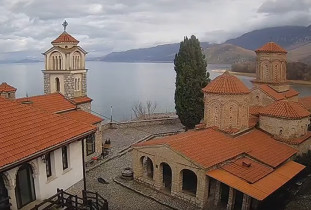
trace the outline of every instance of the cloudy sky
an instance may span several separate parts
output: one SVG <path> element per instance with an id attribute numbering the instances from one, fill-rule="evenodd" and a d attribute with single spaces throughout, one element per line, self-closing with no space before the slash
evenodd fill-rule
<path id="1" fill-rule="evenodd" d="M 249 31 L 266 27 L 289 25 L 299 25 L 306 26 L 311 24 L 311 0 L 52 0 L 0 0 L 0 57 L 15 54 L 34 56 L 39 52 L 43 52 L 51 46 L 50 42 L 63 32 L 62 22 L 66 19 L 69 24 L 67 31 L 80 41 L 80 45 L 89 52 L 89 56 L 93 57 L 106 54 L 113 51 L 120 51 L 135 48 L 147 47 L 165 43 L 180 42 L 184 36 L 196 35 L 200 40 L 219 43 Z"/>

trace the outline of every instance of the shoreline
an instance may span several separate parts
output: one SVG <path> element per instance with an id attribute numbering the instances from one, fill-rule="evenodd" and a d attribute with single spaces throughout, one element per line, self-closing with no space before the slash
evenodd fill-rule
<path id="1" fill-rule="evenodd" d="M 245 76 L 255 78 L 256 76 L 256 74 L 254 73 L 236 72 L 235 72 L 223 69 L 218 69 L 216 70 L 211 70 L 212 72 L 221 73 L 225 73 L 223 72 L 227 71 L 234 75 L 241 76 Z M 310 86 L 311 85 L 311 81 L 297 80 L 287 80 L 289 84 L 294 84 Z"/>

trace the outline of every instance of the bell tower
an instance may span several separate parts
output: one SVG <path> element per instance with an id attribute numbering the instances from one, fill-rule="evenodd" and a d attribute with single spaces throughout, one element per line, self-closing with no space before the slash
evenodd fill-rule
<path id="1" fill-rule="evenodd" d="M 77 107 L 82 109 L 85 111 L 90 112 L 91 108 L 91 101 L 93 100 L 87 97 L 87 70 L 85 67 L 85 59 L 87 52 L 78 45 L 79 41 L 69 34 L 66 30 L 68 24 L 65 20 L 63 24 L 64 29 L 63 33 L 58 36 L 55 40 L 51 42 L 53 46 L 43 54 L 45 57 L 45 70 L 42 71 L 44 75 L 44 93 L 47 94 L 58 92 L 64 95 L 68 99 L 69 99 L 78 106 Z"/>
<path id="2" fill-rule="evenodd" d="M 42 54 L 45 56 L 45 70 L 43 70 L 44 78 L 44 93 L 47 94 L 51 93 L 58 92 L 62 94 L 69 99 L 74 99 L 74 98 L 87 96 L 87 83 L 86 78 L 87 74 L 87 70 L 85 67 L 85 57 L 87 52 L 77 45 L 80 42 L 70 35 L 66 30 L 68 24 L 66 21 L 63 23 L 64 31 L 60 36 L 50 43 L 54 46 Z"/>

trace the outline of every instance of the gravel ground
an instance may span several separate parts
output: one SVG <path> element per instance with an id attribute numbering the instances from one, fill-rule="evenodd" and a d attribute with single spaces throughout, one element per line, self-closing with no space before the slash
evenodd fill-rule
<path id="1" fill-rule="evenodd" d="M 122 170 L 126 167 L 131 167 L 131 156 L 130 151 L 121 156 L 106 162 L 91 170 L 86 174 L 87 184 L 87 190 L 97 192 L 108 200 L 110 210 L 124 210 L 122 209 L 130 210 L 143 210 L 147 209 L 152 210 L 154 209 L 159 210 L 165 210 L 169 208 L 141 195 L 130 190 L 114 182 L 113 178 L 120 176 Z M 103 139 L 110 138 L 111 142 L 111 155 L 115 155 L 125 148 L 137 141 L 149 135 L 159 133 L 179 131 L 183 128 L 181 124 L 170 124 L 166 125 L 161 125 L 145 126 L 134 128 L 110 129 L 104 131 Z M 74 194 L 81 195 L 81 191 L 83 187 L 83 182 L 81 181 L 66 191 Z M 103 178 L 110 183 L 108 184 L 102 184 L 97 181 L 98 176 Z"/>

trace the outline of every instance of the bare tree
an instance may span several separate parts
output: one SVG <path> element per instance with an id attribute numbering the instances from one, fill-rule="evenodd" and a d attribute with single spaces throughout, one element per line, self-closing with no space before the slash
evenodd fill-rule
<path id="1" fill-rule="evenodd" d="M 141 119 L 146 119 L 151 117 L 151 116 L 155 111 L 157 107 L 157 103 L 156 102 L 148 101 L 147 100 L 146 105 L 144 105 L 140 102 L 139 102 L 132 107 L 132 109 L 136 117 L 136 118 Z"/>

